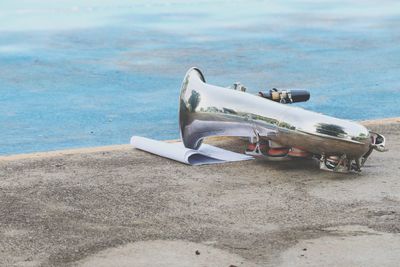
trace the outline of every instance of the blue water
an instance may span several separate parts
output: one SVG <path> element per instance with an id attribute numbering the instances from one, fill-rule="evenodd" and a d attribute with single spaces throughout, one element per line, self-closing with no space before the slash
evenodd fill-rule
<path id="1" fill-rule="evenodd" d="M 178 138 L 177 111 L 180 85 L 187 68 L 198 65 L 204 72 L 207 82 L 226 87 L 238 80 L 255 92 L 261 89 L 290 87 L 305 88 L 311 90 L 311 100 L 302 107 L 337 117 L 356 120 L 400 116 L 400 1 L 355 1 L 284 1 L 277 3 L 256 0 L 238 1 L 185 1 L 181 0 L 129 1 L 116 0 L 102 1 L 41 1 L 37 0 L 23 1 L 1 0 L 0 8 L 0 154 L 9 154 L 103 145 L 128 143 L 131 135 L 140 135 L 160 139 Z"/>

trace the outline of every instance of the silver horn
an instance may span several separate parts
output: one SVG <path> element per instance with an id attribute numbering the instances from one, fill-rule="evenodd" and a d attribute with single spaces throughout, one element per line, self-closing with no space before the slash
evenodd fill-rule
<path id="1" fill-rule="evenodd" d="M 230 136 L 249 137 L 253 142 L 254 154 L 272 158 L 277 155 L 272 153 L 278 150 L 282 152 L 278 157 L 285 158 L 295 157 L 299 155 L 320 159 L 320 168 L 327 170 L 345 172 L 352 170 L 358 171 L 373 150 L 384 151 L 385 139 L 382 135 L 371 132 L 366 128 L 358 123 L 328 116 L 289 105 L 276 102 L 254 95 L 240 91 L 207 84 L 201 71 L 196 68 L 191 68 L 187 73 L 183 81 L 180 97 L 179 120 L 182 141 L 187 148 L 198 149 L 206 136 Z"/>

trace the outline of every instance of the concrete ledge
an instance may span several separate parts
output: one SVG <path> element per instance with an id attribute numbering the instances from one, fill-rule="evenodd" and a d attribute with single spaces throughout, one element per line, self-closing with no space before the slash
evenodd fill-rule
<path id="1" fill-rule="evenodd" d="M 120 145 L 116 145 L 93 147 L 83 148 L 69 149 L 44 152 L 31 153 L 0 156 L 0 161 L 11 161 L 24 159 L 43 158 L 48 158 L 60 156 L 86 153 L 107 152 L 129 150 L 133 148 L 128 144 L 122 144 Z M 400 123 L 400 118 L 384 118 L 386 119 L 373 120 L 369 120 L 361 121 L 362 124 L 368 127 L 373 128 L 379 128 L 394 124 Z M 209 143 L 214 143 L 216 142 L 221 144 L 225 141 L 230 140 L 233 138 L 225 137 L 212 137 L 207 139 Z M 165 142 L 177 142 L 180 140 L 168 140 Z"/>
<path id="2" fill-rule="evenodd" d="M 224 266 L 328 266 L 332 265 L 355 266 L 397 265 L 400 260 L 400 181 L 398 177 L 400 140 L 399 135 L 400 119 L 390 120 L 364 122 L 369 127 L 385 135 L 390 150 L 385 153 L 373 153 L 362 173 L 346 175 L 323 172 L 312 162 L 303 160 L 290 162 L 266 162 L 259 160 L 218 165 L 192 167 L 132 149 L 126 145 L 1 157 L 0 165 L 0 266 L 93 266 L 113 262 L 119 266 Z M 206 140 L 211 143 L 241 151 L 245 145 L 236 139 L 217 138 Z"/>

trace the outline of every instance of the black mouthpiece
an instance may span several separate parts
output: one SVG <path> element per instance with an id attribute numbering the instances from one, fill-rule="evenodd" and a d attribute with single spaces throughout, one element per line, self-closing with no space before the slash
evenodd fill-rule
<path id="1" fill-rule="evenodd" d="M 279 90 L 275 88 L 274 89 L 267 91 L 263 91 L 259 92 L 259 96 L 278 102 L 283 103 L 287 103 L 304 102 L 309 100 L 310 98 L 310 94 L 308 91 L 304 90 L 297 89 L 285 90 Z"/>
<path id="2" fill-rule="evenodd" d="M 291 97 L 294 103 L 295 102 L 305 102 L 309 100 L 310 98 L 310 93 L 308 91 L 304 90 L 291 90 Z"/>

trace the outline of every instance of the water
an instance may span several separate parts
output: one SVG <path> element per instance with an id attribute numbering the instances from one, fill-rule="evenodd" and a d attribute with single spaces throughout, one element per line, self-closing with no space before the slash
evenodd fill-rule
<path id="1" fill-rule="evenodd" d="M 236 81 L 241 81 L 254 93 L 261 89 L 290 87 L 305 88 L 311 91 L 311 101 L 300 105 L 305 108 L 342 118 L 357 120 L 400 116 L 400 3 L 396 1 L 357 2 L 339 1 L 283 1 L 279 4 L 256 0 L 238 1 L 180 1 L 176 0 L 134 1 L 72 1 L 20 1 L 2 0 L 0 7 L 0 154 L 8 154 L 126 143 L 133 134 L 160 139 L 178 138 L 177 111 L 180 85 L 187 68 L 197 65 L 204 71 L 207 81 L 216 85 L 227 86 Z"/>

